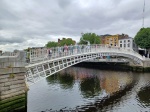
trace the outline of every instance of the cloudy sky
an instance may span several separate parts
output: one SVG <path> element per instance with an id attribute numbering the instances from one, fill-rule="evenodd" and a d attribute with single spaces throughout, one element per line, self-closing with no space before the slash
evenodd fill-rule
<path id="1" fill-rule="evenodd" d="M 56 41 L 60 38 L 65 37 L 70 37 L 77 41 L 78 41 L 81 36 L 81 33 L 91 32 L 95 33 L 99 35 L 108 34 L 120 34 L 124 33 L 130 35 L 128 36 L 134 37 L 139 29 L 142 27 L 142 18 L 143 6 L 144 0 L 0 0 L 0 50 L 7 51 L 11 51 L 15 49 L 22 49 L 30 47 L 44 46 L 48 41 Z M 145 0 L 146 3 L 145 8 L 145 27 L 150 27 L 150 0 Z"/>

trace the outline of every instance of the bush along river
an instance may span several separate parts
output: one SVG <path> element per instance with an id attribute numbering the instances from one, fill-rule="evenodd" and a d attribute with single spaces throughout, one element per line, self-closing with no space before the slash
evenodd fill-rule
<path id="1" fill-rule="evenodd" d="M 92 68 L 76 67 L 74 66 L 61 71 L 60 72 L 49 77 L 37 83 L 30 87 L 30 89 L 27 94 L 28 98 L 27 103 L 27 111 L 30 112 L 67 112 L 122 112 L 150 112 L 150 73 L 137 73 L 129 71 L 100 70 Z"/>

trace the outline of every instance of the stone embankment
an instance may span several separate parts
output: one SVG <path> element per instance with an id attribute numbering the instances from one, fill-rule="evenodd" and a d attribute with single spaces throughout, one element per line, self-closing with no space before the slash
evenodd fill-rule
<path id="1" fill-rule="evenodd" d="M 19 53 L 14 56 L 0 56 L 0 112 L 17 112 L 22 111 L 20 112 L 26 111 L 26 91 L 25 76 L 24 78 L 26 70 L 24 66 L 25 62 L 25 57 L 24 52 L 17 52 Z"/>
<path id="2" fill-rule="evenodd" d="M 137 72 L 150 72 L 150 59 L 145 59 L 143 62 L 143 66 L 139 66 L 138 64 L 138 66 L 130 63 L 131 62 L 126 63 L 128 62 L 124 62 L 120 63 L 122 62 L 116 63 L 118 62 L 111 62 L 113 61 L 109 62 L 102 62 L 98 61 L 100 62 L 96 61 L 98 62 L 92 61 L 88 61 L 80 63 L 76 64 L 78 65 L 73 65 L 79 67 L 79 66 L 84 67 L 93 68 L 93 67 L 97 69 L 110 70 L 111 70 L 128 71 L 126 70 L 130 71 Z"/>
<path id="3" fill-rule="evenodd" d="M 143 62 L 143 66 L 146 67 L 150 67 L 150 59 L 145 59 Z"/>

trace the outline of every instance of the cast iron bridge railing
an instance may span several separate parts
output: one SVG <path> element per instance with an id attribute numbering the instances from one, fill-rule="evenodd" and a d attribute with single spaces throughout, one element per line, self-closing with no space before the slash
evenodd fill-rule
<path id="1" fill-rule="evenodd" d="M 95 59 L 104 56 L 119 56 L 128 58 L 135 62 L 137 64 L 141 66 L 143 65 L 143 57 L 139 54 L 136 52 L 132 50 L 129 50 L 116 47 L 110 47 L 102 45 L 79 46 L 75 45 L 77 46 L 69 46 L 70 48 L 68 48 L 69 50 L 62 52 L 60 52 L 60 48 L 54 48 L 58 50 L 55 50 L 49 57 L 47 53 L 43 51 L 43 55 L 39 55 L 38 57 L 35 53 L 30 53 L 32 58 L 31 59 L 31 63 L 33 63 L 26 66 L 27 72 L 26 76 L 25 74 L 26 83 L 29 85 L 31 85 L 38 82 L 39 81 L 56 73 L 62 70 L 78 63 L 93 59 Z M 73 49 L 69 49 L 72 47 L 73 47 Z M 44 50 L 46 49 L 42 49 Z"/>

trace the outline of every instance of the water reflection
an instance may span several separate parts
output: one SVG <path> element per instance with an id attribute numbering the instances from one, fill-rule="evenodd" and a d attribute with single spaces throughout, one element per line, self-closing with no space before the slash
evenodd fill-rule
<path id="1" fill-rule="evenodd" d="M 118 91 L 124 87 L 125 86 L 130 85 L 128 84 L 132 83 L 133 79 L 133 74 L 130 72 L 127 73 L 125 72 L 111 71 L 111 73 L 110 75 L 110 71 L 106 71 L 103 73 L 103 77 L 101 79 L 101 88 L 105 90 L 107 92 L 105 93 L 112 94 L 117 91 Z"/>
<path id="2" fill-rule="evenodd" d="M 73 87 L 74 83 L 74 77 L 68 74 L 63 74 L 65 75 L 59 75 L 59 83 L 61 84 L 61 88 L 64 89 L 69 89 Z"/>
<path id="3" fill-rule="evenodd" d="M 48 83 L 49 84 L 53 84 L 53 85 L 57 83 L 58 84 L 60 84 L 60 87 L 63 89 L 71 89 L 73 87 L 74 83 L 74 77 L 69 74 L 66 73 L 64 74 L 57 73 L 57 74 L 51 76 L 46 79 Z"/>
<path id="4" fill-rule="evenodd" d="M 52 84 L 55 85 L 53 84 L 58 83 L 58 75 L 53 75 L 48 77 L 47 76 L 46 80 L 48 84 Z"/>
<path id="5" fill-rule="evenodd" d="M 138 92 L 137 96 L 142 104 L 143 105 L 149 107 L 150 107 L 150 86 L 145 86 L 147 87 L 141 88 L 142 89 Z"/>
<path id="6" fill-rule="evenodd" d="M 128 74 L 125 72 L 121 72 L 111 71 L 111 75 L 109 71 L 105 71 L 105 72 L 97 70 L 90 69 L 84 68 L 73 67 L 63 70 L 56 74 L 51 76 L 46 79 L 48 83 L 53 85 L 60 84 L 58 85 L 62 88 L 60 89 L 72 89 L 75 83 L 79 83 L 79 90 L 80 90 L 83 97 L 84 98 L 92 98 L 99 95 L 103 89 L 103 93 L 105 91 L 106 94 L 110 94 L 110 95 L 118 91 L 123 87 L 130 84 L 133 80 L 133 76 L 131 72 L 128 72 Z"/>
<path id="7" fill-rule="evenodd" d="M 85 99 L 86 98 L 97 96 L 99 95 L 101 90 L 100 85 L 100 79 L 99 81 L 98 77 L 92 77 L 90 78 L 86 78 L 81 81 L 80 86 L 81 92 Z"/>
<path id="8" fill-rule="evenodd" d="M 105 72 L 97 70 L 90 69 L 84 68 L 72 67 L 65 70 L 63 70 L 56 74 L 51 76 L 46 79 L 48 83 L 48 84 L 52 84 L 55 85 L 56 83 L 59 84 L 62 89 L 69 89 L 73 88 L 75 81 L 79 81 L 80 83 L 80 87 L 79 87 L 82 94 L 85 98 L 92 97 L 93 97 L 99 94 L 101 90 L 106 90 L 104 91 L 108 94 L 111 94 L 115 92 L 120 90 L 120 88 L 127 85 L 131 83 L 133 79 L 133 76 L 131 72 L 125 73 L 127 72 L 121 72 L 111 71 L 111 75 L 109 71 L 105 71 Z"/>
<path id="9" fill-rule="evenodd" d="M 29 91 L 28 94 L 29 99 L 28 104 L 28 112 L 31 112 L 44 111 L 47 109 L 51 109 L 51 111 L 58 111 L 65 108 L 66 109 L 70 109 L 74 110 L 78 107 L 85 111 L 85 110 L 89 110 L 89 112 L 94 111 L 119 111 L 117 112 L 125 111 L 127 107 L 128 108 L 130 112 L 138 111 L 139 110 L 143 111 L 147 111 L 150 105 L 150 100 L 149 96 L 150 86 L 145 86 L 144 87 L 145 83 L 149 85 L 150 79 L 150 75 L 141 73 L 141 74 L 130 72 L 110 71 L 100 70 L 85 68 L 74 67 L 70 67 L 55 74 L 36 84 L 36 86 L 32 86 Z M 137 82 L 135 83 L 135 78 Z M 141 88 L 142 86 L 142 89 L 138 89 Z M 110 96 L 108 97 L 105 96 Z M 145 105 L 143 106 L 140 105 Z"/>

